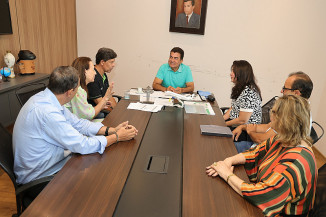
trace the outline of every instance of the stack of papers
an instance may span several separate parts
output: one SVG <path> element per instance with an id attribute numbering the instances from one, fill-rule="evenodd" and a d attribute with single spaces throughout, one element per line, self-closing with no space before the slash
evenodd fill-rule
<path id="1" fill-rule="evenodd" d="M 151 94 L 150 95 L 150 101 L 153 102 L 154 102 L 156 98 L 162 98 L 169 99 L 173 97 L 169 94 L 165 92 L 161 91 L 155 91 Z M 129 95 L 135 95 L 140 96 L 140 101 L 146 101 L 146 93 L 142 92 L 141 93 L 136 89 L 130 89 L 129 93 L 131 94 Z M 188 100 L 190 101 L 201 101 L 201 99 L 198 94 L 181 94 L 179 95 L 184 96 L 190 99 Z"/>
<path id="2" fill-rule="evenodd" d="M 169 106 L 173 106 L 173 100 L 171 99 L 159 98 L 155 98 L 154 100 L 154 104 L 156 105 Z"/>
<path id="3" fill-rule="evenodd" d="M 188 101 L 184 102 L 185 108 L 186 113 L 197 114 L 215 115 L 215 113 L 210 104 L 211 103 L 203 102 L 186 102 Z"/>
<path id="4" fill-rule="evenodd" d="M 147 104 L 145 104 L 137 102 L 138 103 L 130 103 L 128 107 L 126 108 L 129 109 L 138 110 L 142 111 L 151 112 L 157 112 L 161 110 L 163 106 L 163 105 Z"/>
<path id="5" fill-rule="evenodd" d="M 174 106 L 172 96 L 166 92 L 160 91 L 154 91 L 151 95 L 150 93 L 150 97 L 148 101 L 153 102 L 154 102 L 154 104 L 150 104 L 142 103 L 141 102 L 146 102 L 147 100 L 146 93 L 140 92 L 139 93 L 137 89 L 130 89 L 130 97 L 135 96 L 139 97 L 139 102 L 137 103 L 130 103 L 127 109 L 131 109 L 150 112 L 157 112 L 161 110 L 163 106 Z M 209 103 L 195 102 L 197 101 L 201 101 L 201 100 L 198 94 L 182 94 L 179 96 L 183 96 L 186 98 L 190 100 L 190 101 L 186 100 L 185 103 L 186 107 L 186 112 L 189 113 L 215 115 L 215 114 L 212 108 Z M 180 94 L 175 94 L 178 95 Z"/>

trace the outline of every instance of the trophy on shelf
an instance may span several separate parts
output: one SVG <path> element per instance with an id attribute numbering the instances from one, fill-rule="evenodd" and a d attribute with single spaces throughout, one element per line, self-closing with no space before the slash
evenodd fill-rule
<path id="1" fill-rule="evenodd" d="M 18 55 L 18 58 L 17 63 L 19 67 L 21 76 L 22 75 L 30 75 L 35 74 L 35 64 L 34 59 L 35 61 L 36 57 L 34 53 L 28 50 L 21 50 Z"/>
<path id="2" fill-rule="evenodd" d="M 10 70 L 10 75 L 7 77 L 11 78 L 15 78 L 14 68 L 13 67 L 15 63 L 15 58 L 12 53 L 11 54 L 8 50 L 7 52 L 4 56 L 4 62 L 6 63 L 7 67 L 4 68 L 9 68 Z"/>

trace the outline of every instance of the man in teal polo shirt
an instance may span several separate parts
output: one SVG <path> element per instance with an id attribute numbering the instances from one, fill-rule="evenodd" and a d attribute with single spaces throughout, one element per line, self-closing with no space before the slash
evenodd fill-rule
<path id="1" fill-rule="evenodd" d="M 167 64 L 163 64 L 158 71 L 152 85 L 154 90 L 167 91 L 171 91 L 177 93 L 185 93 L 194 91 L 194 84 L 193 80 L 192 73 L 189 66 L 183 64 L 184 51 L 178 47 L 174 47 L 170 52 L 170 56 Z"/>

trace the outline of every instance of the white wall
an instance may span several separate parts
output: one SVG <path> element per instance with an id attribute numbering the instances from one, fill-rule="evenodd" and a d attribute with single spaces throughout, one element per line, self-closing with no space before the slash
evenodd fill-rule
<path id="1" fill-rule="evenodd" d="M 195 83 L 195 89 L 206 90 L 214 92 L 220 106 L 229 106 L 231 85 L 229 75 L 231 63 L 235 60 L 244 59 L 249 61 L 252 65 L 263 95 L 263 102 L 268 101 L 273 95 L 278 95 L 288 73 L 301 70 L 309 74 L 314 83 L 314 89 L 311 99 L 313 118 L 326 128 L 326 115 L 324 111 L 326 104 L 323 100 L 326 96 L 325 73 L 324 63 L 326 59 L 326 15 L 325 11 L 326 1 L 322 0 L 307 1 L 303 0 L 277 0 L 273 1 L 259 0 L 231 1 L 227 0 L 208 0 L 205 36 L 169 32 L 170 0 L 155 1 L 151 0 L 134 1 L 118 0 L 76 0 L 77 16 L 78 56 L 90 56 L 95 62 L 95 54 L 100 47 L 109 47 L 115 50 L 118 55 L 116 68 L 109 74 L 110 81 L 115 81 L 115 91 L 119 94 L 131 87 L 145 87 L 151 84 L 160 65 L 167 62 L 170 49 L 175 46 L 181 46 L 185 51 L 184 63 L 191 67 Z M 326 155 L 325 137 L 316 146 Z"/>

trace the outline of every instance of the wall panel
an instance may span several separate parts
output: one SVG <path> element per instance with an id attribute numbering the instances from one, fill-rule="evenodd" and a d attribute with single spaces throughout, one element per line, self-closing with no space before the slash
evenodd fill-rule
<path id="1" fill-rule="evenodd" d="M 30 50 L 37 56 L 36 62 L 36 71 L 42 73 L 50 73 L 56 67 L 60 65 L 70 65 L 77 55 L 76 17 L 75 0 L 49 0 L 45 1 L 41 0 L 16 0 L 18 25 L 20 42 L 20 48 Z"/>
<path id="2" fill-rule="evenodd" d="M 4 66 L 5 66 L 3 55 L 4 56 L 8 50 L 9 51 L 16 57 L 20 49 L 19 38 L 17 22 L 16 9 L 15 4 L 15 0 L 9 0 L 10 9 L 12 24 L 13 34 L 7 35 L 0 35 L 0 68 Z"/>

